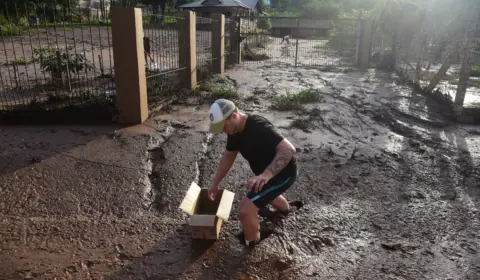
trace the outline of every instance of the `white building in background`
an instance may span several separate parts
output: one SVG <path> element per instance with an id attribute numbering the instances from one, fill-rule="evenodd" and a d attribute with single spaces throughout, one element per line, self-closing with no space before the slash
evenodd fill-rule
<path id="1" fill-rule="evenodd" d="M 105 19 L 109 17 L 110 9 L 110 0 L 80 0 L 79 3 L 79 10 L 81 10 L 85 16 L 90 16 L 91 19 Z"/>

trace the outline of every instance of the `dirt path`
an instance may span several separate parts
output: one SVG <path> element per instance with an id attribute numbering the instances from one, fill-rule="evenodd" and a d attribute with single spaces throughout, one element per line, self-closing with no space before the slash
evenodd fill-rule
<path id="1" fill-rule="evenodd" d="M 412 93 L 387 73 L 349 71 L 323 72 L 313 69 L 264 66 L 259 64 L 236 68 L 227 74 L 236 81 L 242 101 L 238 103 L 243 110 L 262 114 L 277 124 L 298 149 L 300 172 L 298 183 L 286 193 L 289 199 L 303 199 L 306 204 L 300 211 L 277 227 L 276 232 L 252 250 L 245 249 L 234 236 L 241 230 L 238 218 L 238 203 L 245 190 L 245 182 L 253 175 L 241 156 L 222 185 L 237 193 L 230 222 L 225 224 L 221 239 L 213 244 L 191 241 L 185 225 L 189 217 L 178 210 L 178 206 L 190 182 L 194 180 L 205 188 L 212 182 L 218 160 L 225 144 L 225 136 L 212 136 L 205 133 L 208 124 L 207 105 L 173 107 L 170 113 L 148 121 L 145 125 L 127 129 L 97 128 L 65 129 L 1 128 L 3 137 L 0 170 L 5 169 L 0 178 L 0 222 L 1 254 L 0 279 L 131 279 L 453 279 L 480 279 L 480 226 L 478 220 L 480 201 L 480 174 L 478 170 L 480 155 L 480 129 L 455 125 L 441 115 L 447 108 L 433 99 Z M 305 105 L 303 112 L 277 112 L 269 109 L 270 97 L 288 90 L 294 92 L 311 87 L 319 89 L 324 97 L 321 103 Z"/>

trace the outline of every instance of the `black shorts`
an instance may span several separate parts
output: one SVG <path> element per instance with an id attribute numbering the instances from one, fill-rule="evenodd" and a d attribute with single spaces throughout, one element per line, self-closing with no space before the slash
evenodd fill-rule
<path id="1" fill-rule="evenodd" d="M 292 172 L 291 176 L 277 176 L 272 178 L 267 184 L 263 186 L 262 190 L 257 194 L 254 189 L 247 193 L 247 197 L 254 203 L 257 208 L 262 209 L 264 208 L 275 199 L 291 187 L 295 181 L 297 176 L 296 172 Z"/>

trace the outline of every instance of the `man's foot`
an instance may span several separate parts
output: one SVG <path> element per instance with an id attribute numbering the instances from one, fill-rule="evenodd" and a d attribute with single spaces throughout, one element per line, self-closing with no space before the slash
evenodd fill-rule
<path id="1" fill-rule="evenodd" d="M 248 247 L 252 247 L 259 243 L 262 240 L 266 238 L 272 234 L 273 233 L 273 229 L 270 228 L 266 225 L 261 225 L 260 230 L 260 237 L 258 240 L 250 241 L 246 240 L 246 239 L 242 230 L 237 236 L 240 242 Z"/>
<path id="2" fill-rule="evenodd" d="M 299 210 L 300 209 L 304 206 L 303 202 L 299 200 L 289 201 L 290 208 L 288 210 L 282 211 L 280 210 L 272 211 L 266 207 L 259 210 L 258 214 L 262 217 L 266 219 L 273 219 L 279 216 L 280 213 L 281 218 L 283 218 L 289 215 L 289 214 Z"/>
<path id="3" fill-rule="evenodd" d="M 289 215 L 289 214 L 297 211 L 303 207 L 304 205 L 303 201 L 297 200 L 293 200 L 295 201 L 290 201 L 289 204 L 290 208 L 288 210 L 282 211 L 278 210 L 278 212 L 285 216 Z"/>

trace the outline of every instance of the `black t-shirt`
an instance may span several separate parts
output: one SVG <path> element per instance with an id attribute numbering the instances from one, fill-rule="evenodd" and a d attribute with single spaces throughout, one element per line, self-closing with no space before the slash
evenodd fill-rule
<path id="1" fill-rule="evenodd" d="M 232 135 L 228 135 L 226 149 L 229 151 L 239 151 L 242 156 L 248 161 L 252 171 L 255 175 L 259 175 L 264 172 L 267 167 L 271 164 L 276 154 L 276 148 L 278 145 L 284 138 L 271 123 L 264 117 L 256 115 L 248 115 L 247 118 L 244 130 L 240 133 Z M 292 176 L 296 171 L 296 161 L 293 156 L 291 160 L 288 164 L 277 176 L 284 177 Z"/>

